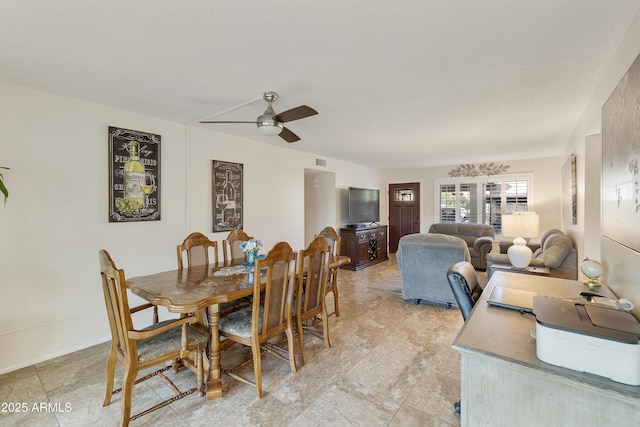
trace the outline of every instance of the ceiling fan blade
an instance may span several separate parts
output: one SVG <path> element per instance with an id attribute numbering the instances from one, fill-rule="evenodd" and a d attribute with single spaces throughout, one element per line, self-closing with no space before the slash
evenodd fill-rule
<path id="1" fill-rule="evenodd" d="M 285 127 L 284 126 L 279 136 L 286 141 L 290 143 L 295 142 L 300 140 L 300 138 L 294 133 L 290 130 Z"/>
<path id="2" fill-rule="evenodd" d="M 305 105 L 303 105 L 280 113 L 273 117 L 275 120 L 282 123 L 297 120 L 318 114 L 318 112 L 312 108 Z"/>
<path id="3" fill-rule="evenodd" d="M 256 124 L 256 121 L 201 121 L 198 123 L 204 123 L 209 124 L 213 123 L 218 124 L 241 123 L 247 123 Z"/>

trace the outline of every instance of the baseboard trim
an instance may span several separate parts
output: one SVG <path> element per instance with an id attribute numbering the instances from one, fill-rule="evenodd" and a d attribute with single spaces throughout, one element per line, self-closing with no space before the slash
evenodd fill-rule
<path id="1" fill-rule="evenodd" d="M 95 309 L 79 313 L 75 313 L 65 316 L 24 325 L 20 325 L 0 331 L 0 375 L 19 369 L 76 351 L 109 341 L 111 337 L 105 309 Z"/>

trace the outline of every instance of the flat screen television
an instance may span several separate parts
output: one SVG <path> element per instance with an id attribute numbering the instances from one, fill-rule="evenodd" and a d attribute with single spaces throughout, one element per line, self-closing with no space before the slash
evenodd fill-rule
<path id="1" fill-rule="evenodd" d="M 377 189 L 368 189 L 349 187 L 348 190 L 348 223 L 350 224 L 371 223 L 380 221 L 380 191 Z"/>

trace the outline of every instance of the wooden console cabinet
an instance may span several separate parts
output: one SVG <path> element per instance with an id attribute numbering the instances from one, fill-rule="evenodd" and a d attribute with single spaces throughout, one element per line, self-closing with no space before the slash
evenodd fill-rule
<path id="1" fill-rule="evenodd" d="M 342 266 L 342 268 L 353 270 L 360 270 L 388 259 L 387 248 L 387 225 L 357 229 L 355 228 L 340 228 L 341 244 L 340 254 L 347 256 L 351 259 L 351 263 Z"/>

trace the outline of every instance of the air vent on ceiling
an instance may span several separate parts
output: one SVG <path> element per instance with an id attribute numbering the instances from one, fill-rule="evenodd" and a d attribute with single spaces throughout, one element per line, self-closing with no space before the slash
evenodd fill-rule
<path id="1" fill-rule="evenodd" d="M 326 166 L 326 160 L 322 159 L 316 158 L 316 165 L 319 166 Z"/>

